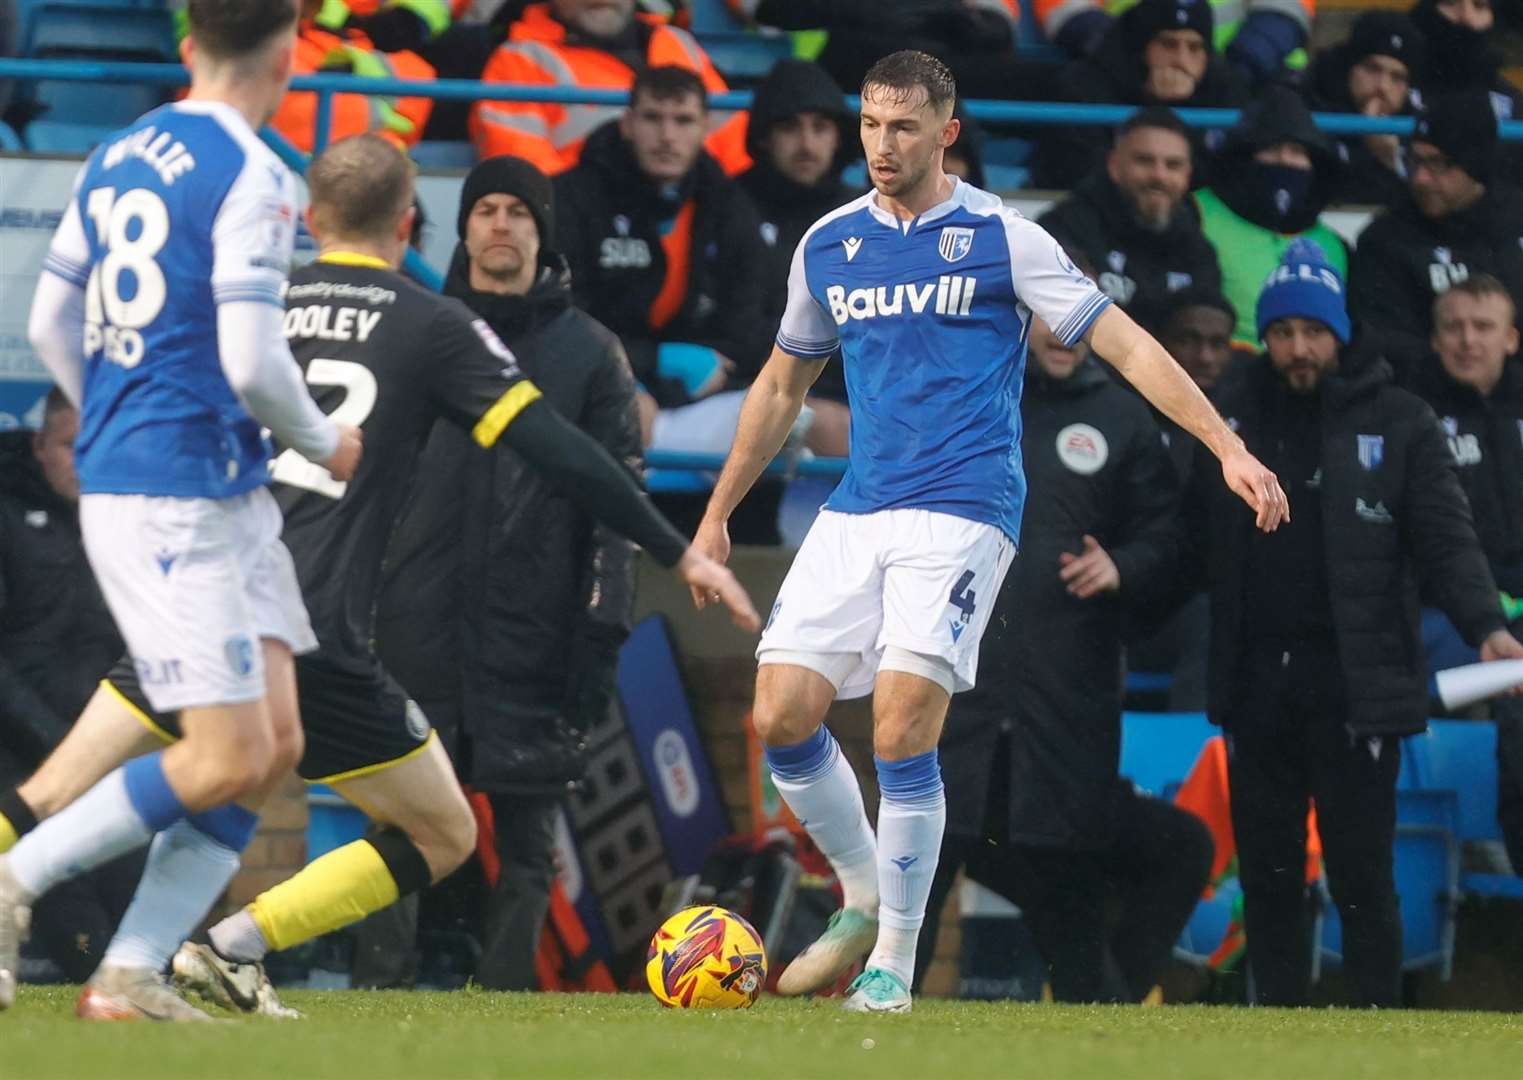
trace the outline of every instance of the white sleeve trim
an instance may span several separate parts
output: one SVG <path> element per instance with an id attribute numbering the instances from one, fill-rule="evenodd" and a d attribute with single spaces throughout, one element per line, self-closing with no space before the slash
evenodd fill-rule
<path id="1" fill-rule="evenodd" d="M 50 272 L 39 277 L 28 323 L 28 337 L 34 349 L 53 379 L 76 406 L 81 404 L 83 391 L 83 332 L 85 317 L 85 292 L 81 285 Z"/>
<path id="2" fill-rule="evenodd" d="M 1067 347 L 1077 342 L 1111 301 L 1092 280 L 1079 271 L 1062 247 L 1045 229 L 1008 207 L 1001 207 L 1000 213 L 1004 226 L 1010 261 L 1012 284 L 1018 300 L 1037 315 Z"/>

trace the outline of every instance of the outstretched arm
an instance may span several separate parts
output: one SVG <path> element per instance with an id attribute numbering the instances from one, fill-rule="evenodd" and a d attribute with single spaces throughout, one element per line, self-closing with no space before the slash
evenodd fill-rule
<path id="1" fill-rule="evenodd" d="M 1111 304 L 1095 320 L 1084 336 L 1096 354 L 1108 360 L 1149 402 L 1197 438 L 1219 459 L 1226 484 L 1255 511 L 1257 528 L 1270 532 L 1289 519 L 1288 499 L 1274 474 L 1251 454 L 1197 386 L 1162 346 L 1120 309 Z"/>

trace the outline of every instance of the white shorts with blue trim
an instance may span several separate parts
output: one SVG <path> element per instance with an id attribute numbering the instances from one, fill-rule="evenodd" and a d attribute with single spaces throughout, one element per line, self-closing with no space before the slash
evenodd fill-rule
<path id="1" fill-rule="evenodd" d="M 892 647 L 943 660 L 952 668 L 956 692 L 972 689 L 976 678 L 979 642 L 1016 549 L 1008 537 L 995 526 L 924 509 L 893 509 L 858 515 L 822 509 L 808 533 L 781 588 L 756 652 L 759 663 L 799 663 L 801 656 L 820 655 L 820 664 L 806 664 L 836 685 L 840 699 L 870 694 L 885 650 Z"/>
<path id="2" fill-rule="evenodd" d="M 285 641 L 296 655 L 315 650 L 317 643 L 301 595 L 292 558 L 280 538 L 283 522 L 279 506 L 266 488 L 223 500 L 123 494 L 84 494 L 80 501 L 81 530 L 87 554 L 105 599 L 132 657 L 143 692 L 155 711 L 167 713 L 186 708 L 244 703 L 262 698 L 266 694 L 261 638 Z"/>

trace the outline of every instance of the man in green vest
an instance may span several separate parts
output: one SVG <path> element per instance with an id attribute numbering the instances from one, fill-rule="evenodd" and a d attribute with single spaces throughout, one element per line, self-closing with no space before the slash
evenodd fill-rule
<path id="1" fill-rule="evenodd" d="M 1259 291 L 1293 241 L 1301 236 L 1315 242 L 1341 278 L 1348 273 L 1348 251 L 1341 237 L 1317 220 L 1334 190 L 1341 165 L 1328 139 L 1316 127 L 1298 93 L 1280 85 L 1266 88 L 1229 133 L 1212 169 L 1213 185 L 1195 194 L 1204 233 L 1217 252 L 1222 274 L 1222 290 L 1239 314 L 1233 337 L 1234 345 L 1256 351 L 1260 340 L 1252 317 Z"/>

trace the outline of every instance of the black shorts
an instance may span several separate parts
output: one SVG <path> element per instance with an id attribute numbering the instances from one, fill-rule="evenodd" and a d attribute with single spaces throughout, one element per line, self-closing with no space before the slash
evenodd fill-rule
<path id="1" fill-rule="evenodd" d="M 305 753 L 296 770 L 307 783 L 332 783 L 378 772 L 420 754 L 433 736 L 427 717 L 377 661 L 370 660 L 368 672 L 356 672 L 364 663 L 339 667 L 318 652 L 295 658 L 299 703 L 305 736 Z M 131 661 L 125 657 L 115 665 L 103 682 L 128 706 L 139 721 L 168 743 L 181 738 L 178 716 L 155 713 L 144 696 Z"/>

